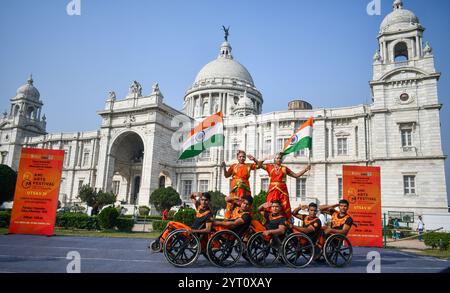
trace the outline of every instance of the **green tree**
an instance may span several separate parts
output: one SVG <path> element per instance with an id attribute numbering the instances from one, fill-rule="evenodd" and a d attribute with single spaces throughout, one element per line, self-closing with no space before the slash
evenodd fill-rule
<path id="1" fill-rule="evenodd" d="M 170 187 L 165 187 L 159 188 L 152 192 L 150 196 L 150 203 L 155 206 L 156 210 L 159 212 L 161 212 L 166 209 L 170 210 L 173 206 L 180 205 L 182 201 L 179 195 L 176 190 L 169 186 Z"/>
<path id="2" fill-rule="evenodd" d="M 81 186 L 79 193 L 78 198 L 89 206 L 93 209 L 92 214 L 98 214 L 99 209 L 100 209 L 104 206 L 109 204 L 113 204 L 116 200 L 116 195 L 110 192 L 104 192 L 101 190 L 97 191 L 88 185 Z"/>
<path id="3" fill-rule="evenodd" d="M 257 212 L 259 206 L 266 202 L 267 194 L 267 192 L 265 191 L 261 191 L 258 195 L 254 196 L 253 201 L 252 209 L 253 215 L 253 219 L 260 220 L 261 220 L 261 215 Z"/>
<path id="4" fill-rule="evenodd" d="M 11 201 L 14 199 L 14 195 L 17 176 L 17 173 L 12 169 L 9 166 L 1 164 L 3 165 L 0 165 L 0 205 L 4 203 L 5 202 Z"/>
<path id="5" fill-rule="evenodd" d="M 215 216 L 219 210 L 224 209 L 226 208 L 225 195 L 219 191 L 209 191 L 209 193 L 211 196 L 210 207 L 212 211 L 213 216 Z"/>

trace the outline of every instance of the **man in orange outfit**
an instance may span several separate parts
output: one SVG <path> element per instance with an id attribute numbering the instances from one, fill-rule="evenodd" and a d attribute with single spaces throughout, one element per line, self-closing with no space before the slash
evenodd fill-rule
<path id="1" fill-rule="evenodd" d="M 274 160 L 274 164 L 268 164 L 262 165 L 262 169 L 266 170 L 270 178 L 270 182 L 266 202 L 269 203 L 274 200 L 281 201 L 282 211 L 286 217 L 287 221 L 290 222 L 292 218 L 291 208 L 290 204 L 289 195 L 286 183 L 286 180 L 288 175 L 295 178 L 298 178 L 302 176 L 311 169 L 311 165 L 308 165 L 305 169 L 298 173 L 294 173 L 293 171 L 286 167 L 281 165 L 283 157 L 281 152 L 275 155 Z"/>
<path id="2" fill-rule="evenodd" d="M 258 166 L 262 163 L 257 160 L 251 155 L 246 156 L 246 152 L 241 150 L 240 149 L 237 153 L 238 164 L 232 164 L 227 171 L 225 162 L 222 162 L 222 166 L 225 178 L 232 177 L 230 188 L 230 198 L 241 198 L 245 195 L 251 196 L 251 193 L 249 179 L 251 174 L 250 170 L 256 170 Z M 225 219 L 230 219 L 233 211 L 235 207 L 235 203 L 231 201 L 227 203 L 225 215 Z M 245 163 L 246 157 L 255 162 L 248 164 Z"/>

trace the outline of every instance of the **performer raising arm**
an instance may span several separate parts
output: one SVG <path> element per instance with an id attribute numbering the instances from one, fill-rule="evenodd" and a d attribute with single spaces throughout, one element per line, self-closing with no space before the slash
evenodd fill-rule
<path id="1" fill-rule="evenodd" d="M 277 199 L 281 204 L 283 213 L 286 217 L 290 223 L 292 217 L 290 204 L 289 195 L 286 183 L 286 179 L 288 175 L 295 178 L 298 178 L 302 176 L 311 169 L 311 165 L 309 165 L 303 170 L 297 173 L 282 165 L 283 156 L 281 152 L 275 155 L 274 160 L 274 164 L 268 164 L 262 165 L 262 169 L 266 170 L 270 177 L 270 181 L 268 193 L 266 200 L 267 204 Z"/>
<path id="2" fill-rule="evenodd" d="M 232 164 L 228 170 L 226 168 L 226 163 L 222 162 L 221 166 L 222 166 L 225 178 L 232 177 L 230 188 L 230 192 L 229 196 L 232 198 L 241 198 L 245 195 L 251 196 L 251 193 L 249 179 L 251 174 L 250 170 L 256 170 L 261 163 L 251 155 L 246 156 L 245 151 L 239 150 L 237 153 L 238 164 Z M 227 205 L 225 214 L 225 218 L 229 219 L 235 206 L 233 202 L 227 202 Z M 246 157 L 255 162 L 248 164 L 245 163 Z"/>

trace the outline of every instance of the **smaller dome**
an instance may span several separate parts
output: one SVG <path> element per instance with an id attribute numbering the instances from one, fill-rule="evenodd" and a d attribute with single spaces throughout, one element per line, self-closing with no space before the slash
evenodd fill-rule
<path id="1" fill-rule="evenodd" d="M 38 101 L 40 97 L 40 93 L 39 92 L 33 85 L 33 80 L 31 75 L 30 77 L 27 81 L 27 83 L 18 88 L 16 92 L 16 95 L 19 96 L 32 100 L 34 100 Z"/>
<path id="2" fill-rule="evenodd" d="M 243 96 L 239 99 L 237 106 L 239 108 L 253 108 L 254 106 L 254 104 L 252 100 L 248 97 L 247 92 L 248 91 L 245 91 Z"/>
<path id="3" fill-rule="evenodd" d="M 403 8 L 403 2 L 400 0 L 396 0 L 393 5 L 393 11 L 385 17 L 381 24 L 380 29 L 380 33 L 385 33 L 396 32 L 404 30 L 415 29 L 421 26 L 418 17 L 412 12 Z"/>

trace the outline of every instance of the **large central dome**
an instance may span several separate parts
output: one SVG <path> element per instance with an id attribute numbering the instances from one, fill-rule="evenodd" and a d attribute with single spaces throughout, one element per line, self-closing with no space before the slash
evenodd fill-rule
<path id="1" fill-rule="evenodd" d="M 224 42 L 221 46 L 220 54 L 219 54 L 218 58 L 212 61 L 207 64 L 200 70 L 195 79 L 195 83 L 199 83 L 203 81 L 225 78 L 230 79 L 234 79 L 239 80 L 253 87 L 254 83 L 252 78 L 248 70 L 242 65 L 238 62 L 234 60 L 231 54 L 231 47 L 228 42 Z"/>

